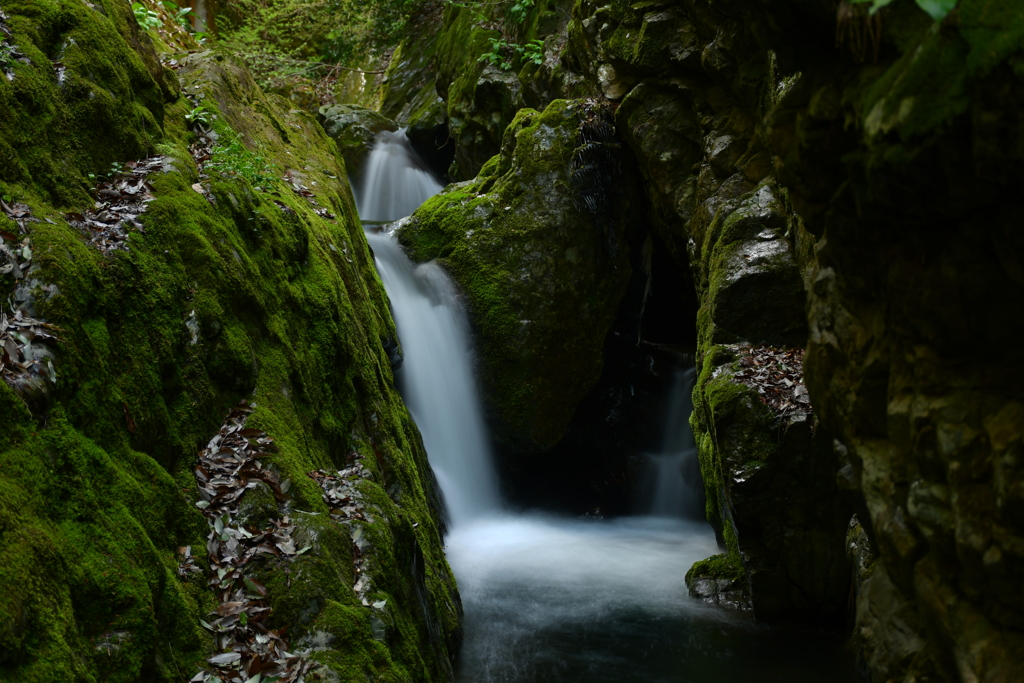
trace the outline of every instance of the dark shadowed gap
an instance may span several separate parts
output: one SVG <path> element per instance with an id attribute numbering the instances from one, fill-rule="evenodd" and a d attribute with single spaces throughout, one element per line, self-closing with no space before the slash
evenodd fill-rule
<path id="1" fill-rule="evenodd" d="M 632 514 L 643 469 L 648 460 L 644 454 L 658 450 L 662 434 L 663 407 L 677 372 L 691 365 L 696 343 L 697 298 L 687 261 L 675 262 L 662 240 L 642 229 L 629 243 L 633 275 L 605 344 L 603 373 L 593 388 L 580 402 L 562 440 L 552 449 L 536 453 L 501 451 L 502 477 L 507 499 L 515 506 L 550 510 L 573 515 L 610 516 Z M 649 233 L 652 241 L 650 290 L 644 302 L 649 280 L 643 261 L 643 244 Z"/>

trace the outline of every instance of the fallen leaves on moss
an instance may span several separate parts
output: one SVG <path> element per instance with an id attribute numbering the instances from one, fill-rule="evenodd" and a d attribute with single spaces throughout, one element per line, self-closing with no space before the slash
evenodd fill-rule
<path id="1" fill-rule="evenodd" d="M 360 461 L 359 456 L 355 452 L 349 454 L 349 466 L 332 474 L 325 470 L 316 470 L 307 474 L 321 486 L 323 500 L 329 506 L 331 519 L 348 527 L 353 544 L 354 572 L 353 590 L 364 606 L 382 609 L 385 603 L 371 601 L 367 596 L 371 590 L 370 565 L 363 552 L 369 546 L 361 526 L 352 522 L 372 523 L 373 519 L 365 509 L 361 495 L 356 485 L 359 480 L 370 478 L 370 473 Z"/>
<path id="2" fill-rule="evenodd" d="M 71 212 L 63 214 L 69 224 L 79 230 L 90 242 L 104 253 L 119 250 L 127 250 L 127 240 L 132 231 L 144 232 L 144 227 L 138 218 L 147 210 L 149 202 L 154 201 L 153 188 L 146 177 L 151 173 L 167 171 L 167 157 L 156 156 L 140 161 L 129 161 L 124 166 L 124 170 L 97 182 L 93 190 L 96 202 L 93 208 L 80 212 Z"/>
<path id="3" fill-rule="evenodd" d="M 314 213 L 321 217 L 332 221 L 336 217 L 316 201 L 316 196 L 307 186 L 303 184 L 301 176 L 293 170 L 286 171 L 284 179 L 291 187 L 296 194 L 305 198 L 314 208 Z"/>
<path id="4" fill-rule="evenodd" d="M 0 376 L 16 391 L 21 393 L 30 385 L 43 383 L 47 380 L 56 383 L 56 374 L 49 350 L 43 344 L 60 340 L 55 333 L 58 329 L 52 325 L 27 316 L 19 309 L 10 316 L 0 311 Z"/>
<path id="5" fill-rule="evenodd" d="M 281 482 L 277 473 L 263 466 L 260 460 L 276 451 L 272 438 L 259 429 L 246 428 L 245 423 L 255 406 L 242 401 L 230 414 L 220 430 L 200 454 L 193 472 L 202 498 L 196 505 L 202 510 L 211 528 L 206 545 L 210 569 L 209 583 L 221 604 L 201 625 L 214 635 L 219 653 L 207 659 L 212 671 L 197 672 L 191 682 L 270 680 L 285 683 L 300 681 L 317 663 L 291 653 L 281 631 L 270 629 L 265 623 L 271 612 L 265 586 L 245 573 L 246 564 L 262 554 L 288 559 L 303 554 L 309 547 L 298 549 L 291 535 L 292 527 L 288 515 L 272 521 L 263 530 L 236 522 L 239 501 L 246 491 L 263 483 L 269 487 L 280 505 L 287 501 L 288 481 Z"/>
<path id="6" fill-rule="evenodd" d="M 738 351 L 741 370 L 734 375 L 734 379 L 756 390 L 762 403 L 770 407 L 781 416 L 813 412 L 807 390 L 804 384 L 802 368 L 804 349 L 780 349 L 765 345 L 756 347 L 740 347 Z"/>

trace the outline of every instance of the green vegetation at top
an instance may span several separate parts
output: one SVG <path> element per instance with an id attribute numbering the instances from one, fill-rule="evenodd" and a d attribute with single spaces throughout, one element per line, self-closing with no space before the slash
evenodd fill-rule
<path id="1" fill-rule="evenodd" d="M 443 5 L 437 0 L 323 0 L 316 2 L 301 0 L 279 0 L 270 4 L 259 0 L 238 0 L 221 6 L 215 18 L 216 35 L 231 51 L 244 59 L 253 70 L 258 82 L 265 88 L 282 89 L 301 83 L 314 84 L 337 73 L 336 65 L 356 65 L 371 52 L 386 50 L 406 36 L 409 27 L 439 13 Z"/>
<path id="2" fill-rule="evenodd" d="M 936 21 L 942 21 L 956 5 L 958 0 L 915 0 L 916 4 Z M 896 0 L 851 0 L 855 4 L 860 4 L 871 3 L 871 12 L 873 13 L 895 1 Z"/>
<path id="3" fill-rule="evenodd" d="M 543 62 L 543 41 L 539 39 L 531 40 L 522 45 L 516 44 L 500 38 L 490 38 L 491 51 L 482 54 L 477 61 L 490 64 L 499 68 L 504 71 L 512 69 L 514 63 L 518 60 L 539 65 Z"/>

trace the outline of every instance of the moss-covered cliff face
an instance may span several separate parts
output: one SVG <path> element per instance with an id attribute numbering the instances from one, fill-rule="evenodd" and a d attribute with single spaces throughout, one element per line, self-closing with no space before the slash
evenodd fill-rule
<path id="1" fill-rule="evenodd" d="M 485 398 L 500 440 L 525 451 L 549 448 L 560 439 L 577 403 L 601 374 L 603 344 L 631 274 L 624 247 L 612 255 L 605 231 L 590 213 L 575 206 L 569 170 L 585 118 L 596 115 L 585 102 L 558 100 L 541 112 L 522 109 L 506 132 L 501 154 L 492 158 L 475 180 L 455 185 L 428 201 L 399 229 L 399 238 L 414 260 L 440 259 L 467 295 L 471 322 L 477 331 Z M 602 188 L 616 207 L 614 221 L 607 226 L 613 245 L 623 241 L 628 225 L 624 219 L 636 197 L 627 180 L 621 186 Z M 617 144 L 607 145 L 614 156 Z"/>
<path id="2" fill-rule="evenodd" d="M 257 405 L 248 424 L 275 437 L 280 452 L 262 460 L 288 488 L 296 539 L 312 547 L 295 560 L 276 559 L 260 569 L 274 612 L 267 624 L 288 628 L 292 645 L 323 665 L 306 680 L 447 680 L 459 632 L 459 598 L 441 549 L 436 496 L 418 433 L 395 390 L 384 343 L 396 333 L 352 204 L 343 162 L 312 117 L 262 93 L 245 70 L 213 51 L 162 62 L 125 3 L 34 0 L 4 4 L 2 40 L 25 58 L 3 66 L 12 75 L 0 79 L 0 185 L 4 248 L 19 264 L 0 275 L 6 302 L 52 327 L 60 341 L 9 335 L 0 398 L 0 676 L 5 681 L 186 680 L 217 650 L 200 622 L 215 605 L 204 576 L 187 570 L 179 548 L 191 546 L 203 570 L 208 531 L 191 471 L 196 453 L 217 431 L 228 410 L 245 396 Z M 359 537 L 373 587 L 367 607 L 352 588 L 354 553 L 350 530 L 331 520 L 311 470 L 341 470 L 352 453 L 368 468 L 358 486 L 373 521 Z M 186 115 L 202 102 L 218 139 L 202 173 L 190 151 Z M 98 240 L 135 193 L 146 197 L 144 212 L 126 224 L 124 241 Z M 156 152 L 164 157 L 138 186 L 126 165 Z M 39 374 L 44 391 L 27 394 L 18 378 L 26 372 Z M 89 173 L 103 175 L 104 190 L 94 196 Z"/>

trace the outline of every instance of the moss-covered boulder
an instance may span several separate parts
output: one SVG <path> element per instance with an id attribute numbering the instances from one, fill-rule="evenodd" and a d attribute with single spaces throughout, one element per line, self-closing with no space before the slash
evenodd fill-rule
<path id="1" fill-rule="evenodd" d="M 6 208 L 3 229 L 33 254 L 28 272 L 0 275 L 3 297 L 31 282 L 35 316 L 58 328 L 48 402 L 28 405 L 6 380 L 0 384 L 0 679 L 14 682 L 71 680 L 178 681 L 192 677 L 215 647 L 200 623 L 214 604 L 205 579 L 187 567 L 181 549 L 190 545 L 204 570 L 207 526 L 199 512 L 192 468 L 198 451 L 242 397 L 257 405 L 249 423 L 274 435 L 280 451 L 262 461 L 291 483 L 291 504 L 306 536 L 322 539 L 296 562 L 269 573 L 266 584 L 280 584 L 278 612 L 267 622 L 274 628 L 331 621 L 345 638 L 313 654 L 324 680 L 446 680 L 458 632 L 458 595 L 443 556 L 436 499 L 419 435 L 394 388 L 384 341 L 395 336 L 386 298 L 357 219 L 338 150 L 309 114 L 261 92 L 245 69 L 218 52 L 196 53 L 156 72 L 175 87 L 162 87 L 153 75 L 158 37 L 142 33 L 126 3 L 35 0 L 5 4 L 3 21 L 12 29 L 11 41 L 28 60 L 12 65 L 13 79 L 0 77 L 0 192 Z M 405 538 L 414 527 L 422 580 L 410 580 L 410 564 L 402 554 L 384 555 L 376 570 L 396 603 L 393 635 L 379 644 L 368 627 L 373 614 L 340 579 L 351 573 L 352 557 L 347 532 L 331 527 L 319 488 L 307 472 L 341 466 L 353 450 L 370 462 L 374 482 L 401 482 L 401 512 L 379 523 Z M 147 202 L 121 243 L 103 252 L 92 239 L 104 214 L 131 194 L 123 170 L 153 154 L 163 158 L 146 177 Z M 187 125 L 201 103 L 216 138 L 208 160 Z M 271 515 L 271 500 L 253 495 L 252 520 Z M 311 579 L 286 585 L 292 569 Z M 88 173 L 105 176 L 102 193 Z M 83 212 L 97 224 L 84 230 Z"/>
<path id="2" fill-rule="evenodd" d="M 750 610 L 749 586 L 746 571 L 736 554 L 723 553 L 694 563 L 685 575 L 685 580 L 690 596 L 718 606 L 741 610 Z"/>
<path id="3" fill-rule="evenodd" d="M 631 273 L 624 248 L 611 257 L 603 229 L 589 212 L 576 208 L 569 180 L 569 167 L 587 109 L 585 103 L 564 100 L 552 103 L 544 112 L 523 109 L 505 133 L 501 154 L 491 159 L 476 179 L 450 187 L 423 205 L 397 233 L 413 260 L 439 259 L 465 292 L 482 362 L 483 394 L 500 440 L 525 450 L 549 448 L 560 438 L 577 402 L 597 379 L 601 371 L 603 343 Z M 632 200 L 627 178 L 617 187 L 607 189 L 614 206 L 610 228 L 622 243 Z"/>

